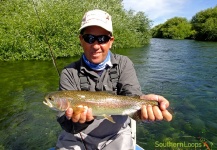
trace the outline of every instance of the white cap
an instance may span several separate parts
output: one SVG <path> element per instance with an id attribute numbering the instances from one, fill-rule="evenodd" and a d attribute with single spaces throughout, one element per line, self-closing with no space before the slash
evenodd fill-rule
<path id="1" fill-rule="evenodd" d="M 106 12 L 98 9 L 94 9 L 96 10 L 93 10 L 86 12 L 84 16 L 83 17 L 81 24 L 81 26 L 79 30 L 81 30 L 89 26 L 97 26 L 101 27 L 110 32 L 113 33 L 113 30 L 111 16 Z"/>

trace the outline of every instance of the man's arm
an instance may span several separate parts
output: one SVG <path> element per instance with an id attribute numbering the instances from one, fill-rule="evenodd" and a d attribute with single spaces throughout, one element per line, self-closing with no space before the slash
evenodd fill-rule
<path id="1" fill-rule="evenodd" d="M 154 107 L 147 105 L 149 106 L 143 105 L 141 108 L 141 119 L 144 120 L 149 120 L 153 121 L 156 120 L 160 120 L 164 119 L 168 121 L 170 121 L 172 120 L 172 116 L 167 109 L 169 106 L 169 101 L 162 96 L 151 94 L 146 95 L 142 94 L 140 85 L 139 84 L 136 74 L 133 64 L 129 58 L 127 56 L 126 59 L 123 60 L 120 67 L 120 77 L 118 85 L 119 87 L 119 93 L 117 94 L 124 95 L 139 95 L 141 99 L 151 100 L 155 100 L 158 101 L 159 105 L 160 106 L 152 106 Z"/>
<path id="2" fill-rule="evenodd" d="M 124 56 L 123 55 L 123 59 L 120 60 L 119 67 L 120 75 L 118 83 L 118 95 L 129 95 L 127 96 L 140 95 L 138 96 L 142 95 L 140 84 L 139 84 L 135 69 L 134 70 L 134 66 L 132 62 L 128 57 Z"/>

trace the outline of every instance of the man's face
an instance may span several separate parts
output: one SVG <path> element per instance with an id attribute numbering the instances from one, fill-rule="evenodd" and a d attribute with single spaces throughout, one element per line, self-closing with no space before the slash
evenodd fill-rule
<path id="1" fill-rule="evenodd" d="M 109 50 L 111 47 L 114 40 L 114 39 L 112 36 L 108 42 L 100 44 L 97 40 L 94 43 L 90 44 L 84 41 L 84 40 L 81 34 L 79 37 L 80 38 L 81 46 L 83 47 L 84 53 L 87 59 L 91 62 L 95 64 L 98 64 L 104 61 L 107 55 Z M 97 26 L 91 26 L 86 28 L 83 35 L 88 34 L 96 36 L 103 35 L 110 35 L 109 32 L 102 28 Z"/>

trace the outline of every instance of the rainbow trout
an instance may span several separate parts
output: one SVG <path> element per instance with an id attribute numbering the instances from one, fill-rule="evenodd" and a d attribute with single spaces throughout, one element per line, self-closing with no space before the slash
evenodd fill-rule
<path id="1" fill-rule="evenodd" d="M 73 113 L 81 113 L 85 110 L 83 106 L 87 106 L 88 108 L 92 108 L 93 115 L 96 116 L 102 116 L 112 122 L 115 123 L 111 116 L 109 115 L 127 115 L 136 120 L 139 120 L 140 116 L 140 111 L 139 111 L 142 105 L 147 105 L 158 106 L 158 101 L 140 99 L 138 95 L 138 97 L 134 97 L 115 95 L 106 92 L 102 92 L 80 91 L 56 91 L 50 93 L 45 96 L 45 101 L 43 101 L 43 103 L 52 109 L 58 111 L 65 111 L 69 108 L 71 107 L 73 109 Z"/>

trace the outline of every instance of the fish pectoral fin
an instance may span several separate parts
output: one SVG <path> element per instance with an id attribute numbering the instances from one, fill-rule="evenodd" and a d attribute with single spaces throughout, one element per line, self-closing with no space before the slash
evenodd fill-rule
<path id="1" fill-rule="evenodd" d="M 105 114 L 101 115 L 106 119 L 113 123 L 116 123 L 111 116 L 109 116 Z"/>
<path id="2" fill-rule="evenodd" d="M 77 115 L 84 112 L 85 110 L 86 109 L 82 106 L 76 106 L 78 107 L 73 107 L 73 114 L 76 115 Z"/>

